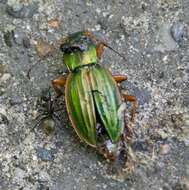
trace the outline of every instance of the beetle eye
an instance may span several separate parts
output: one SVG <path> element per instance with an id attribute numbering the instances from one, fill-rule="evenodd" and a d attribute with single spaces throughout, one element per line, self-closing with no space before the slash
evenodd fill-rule
<path id="1" fill-rule="evenodd" d="M 60 49 L 62 52 L 67 53 L 71 53 L 72 52 L 70 46 L 71 45 L 65 44 L 61 44 Z"/>
<path id="2" fill-rule="evenodd" d="M 82 52 L 86 50 L 88 48 L 86 46 L 81 44 L 82 45 L 74 45 L 70 46 L 70 44 L 61 44 L 60 49 L 62 52 L 67 53 L 71 53 L 77 51 L 81 51 Z"/>
<path id="3" fill-rule="evenodd" d="M 67 45 L 65 44 L 61 44 L 60 46 L 60 50 L 64 52 L 65 48 Z"/>

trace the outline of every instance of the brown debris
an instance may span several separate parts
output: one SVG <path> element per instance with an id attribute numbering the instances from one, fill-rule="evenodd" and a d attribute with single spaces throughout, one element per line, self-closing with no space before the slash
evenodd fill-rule
<path id="1" fill-rule="evenodd" d="M 187 177 L 182 177 L 179 181 L 174 188 L 174 190 L 189 190 L 189 181 Z"/>
<path id="2" fill-rule="evenodd" d="M 59 20 L 55 18 L 56 19 L 52 19 L 48 21 L 48 27 L 55 29 L 58 29 L 60 24 Z"/>
<path id="3" fill-rule="evenodd" d="M 40 57 L 44 57 L 52 55 L 54 51 L 54 46 L 50 44 L 49 44 L 46 42 L 40 39 L 41 40 L 38 40 L 35 46 L 37 53 Z"/>
<path id="4" fill-rule="evenodd" d="M 160 152 L 161 154 L 165 154 L 169 153 L 170 149 L 170 146 L 167 144 L 161 144 L 160 147 Z"/>

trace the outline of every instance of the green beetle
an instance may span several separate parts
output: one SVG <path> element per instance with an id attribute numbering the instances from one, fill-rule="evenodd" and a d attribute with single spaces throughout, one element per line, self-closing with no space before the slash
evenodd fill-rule
<path id="1" fill-rule="evenodd" d="M 97 63 L 103 52 L 104 47 L 109 47 L 104 41 L 97 38 L 93 33 L 86 31 L 82 31 L 70 35 L 64 39 L 61 45 L 61 49 L 63 53 L 63 61 L 66 65 L 69 71 L 69 74 L 61 77 L 52 81 L 53 88 L 59 97 L 61 94 L 61 88 L 65 86 L 65 98 L 67 110 L 71 123 L 80 139 L 96 149 L 108 159 L 114 159 L 123 152 L 126 146 L 124 140 L 126 135 L 124 131 L 128 132 L 124 118 L 125 112 L 125 101 L 132 101 L 132 113 L 131 117 L 133 121 L 136 104 L 136 100 L 134 96 L 130 96 L 125 94 L 121 94 L 117 83 L 127 79 L 126 75 L 113 75 L 105 68 Z"/>

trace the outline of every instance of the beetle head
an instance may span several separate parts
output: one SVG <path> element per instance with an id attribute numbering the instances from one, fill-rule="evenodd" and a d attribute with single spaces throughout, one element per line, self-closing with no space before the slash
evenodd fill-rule
<path id="1" fill-rule="evenodd" d="M 92 39 L 83 32 L 78 32 L 68 36 L 61 45 L 60 48 L 62 50 L 63 54 L 63 58 L 64 62 L 70 70 L 73 70 L 80 66 L 85 65 L 91 64 L 95 64 L 97 62 L 96 45 Z"/>

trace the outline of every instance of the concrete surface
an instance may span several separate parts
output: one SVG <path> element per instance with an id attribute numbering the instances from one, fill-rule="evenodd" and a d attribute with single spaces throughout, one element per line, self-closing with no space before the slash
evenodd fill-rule
<path id="1" fill-rule="evenodd" d="M 188 37 L 189 31 L 189 0 L 109 0 L 93 1 L 76 0 L 34 1 L 0 0 L 0 172 L 0 190 L 27 190 L 31 189 L 44 190 L 81 190 L 100 190 L 104 189 L 111 190 L 118 189 L 123 190 L 128 189 L 135 190 L 184 190 L 189 189 L 189 63 L 189 41 Z M 35 118 L 39 113 L 40 106 L 39 101 L 42 92 L 50 87 L 51 81 L 65 71 L 61 58 L 61 54 L 58 50 L 49 57 L 42 58 L 37 54 L 36 47 L 38 40 L 42 40 L 50 44 L 55 44 L 63 35 L 85 29 L 100 32 L 112 47 L 125 55 L 127 60 L 125 61 L 107 49 L 100 63 L 109 68 L 112 72 L 126 74 L 129 78 L 127 82 L 122 82 L 122 89 L 136 96 L 139 103 L 136 122 L 133 126 L 135 133 L 132 144 L 133 158 L 133 171 L 125 170 L 122 175 L 111 173 L 111 166 L 92 149 L 81 143 L 79 141 L 70 125 L 65 109 L 61 113 L 61 125 L 55 126 L 54 132 L 47 135 L 41 126 L 31 131 L 36 122 Z M 35 64 L 30 74 L 30 79 L 27 78 L 27 72 Z M 49 22 L 53 19 L 58 20 L 53 27 Z M 57 122 L 49 121 L 52 126 Z"/>

